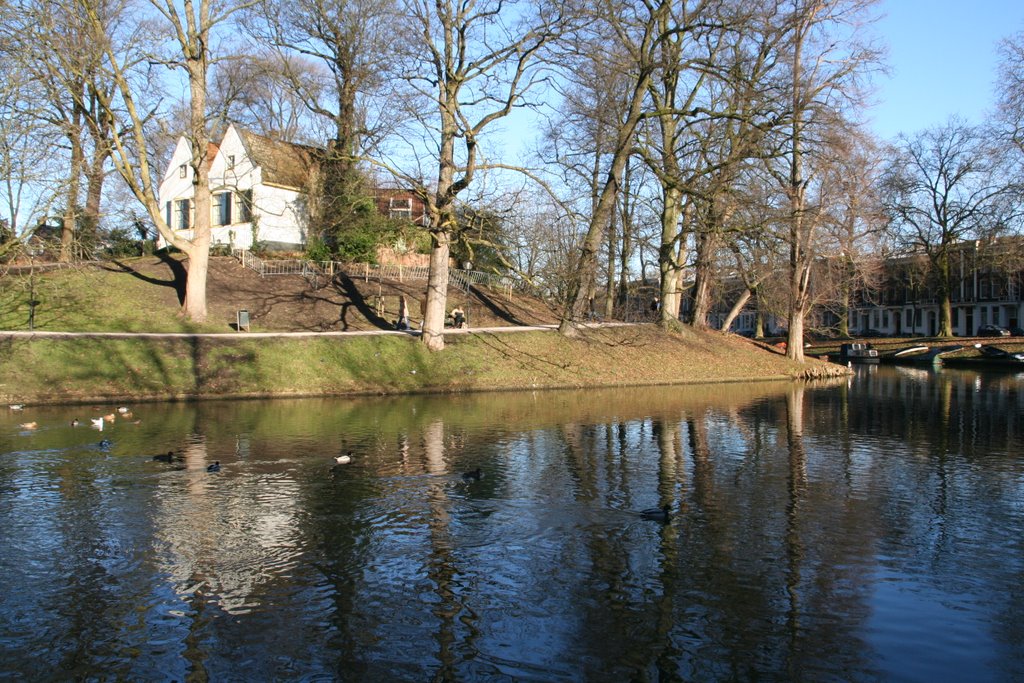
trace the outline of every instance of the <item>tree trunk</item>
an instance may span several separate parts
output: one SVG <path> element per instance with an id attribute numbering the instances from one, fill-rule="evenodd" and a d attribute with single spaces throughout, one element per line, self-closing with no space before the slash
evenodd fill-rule
<path id="1" fill-rule="evenodd" d="M 65 208 L 62 219 L 61 243 L 59 260 L 64 263 L 73 259 L 73 246 L 77 236 L 80 184 L 85 164 L 84 152 L 80 137 L 81 127 L 77 120 L 66 135 L 70 148 L 70 163 L 69 174 L 65 196 Z M 76 113 L 76 120 L 81 117 Z"/>
<path id="2" fill-rule="evenodd" d="M 678 284 L 683 268 L 677 258 L 681 241 L 681 229 L 680 220 L 682 201 L 682 192 L 674 186 L 666 186 L 662 188 L 663 204 L 661 215 L 661 234 L 659 252 L 660 298 L 662 303 L 659 320 L 661 325 L 665 326 L 671 321 L 678 321 L 680 302 L 680 294 Z"/>
<path id="3" fill-rule="evenodd" d="M 423 326 L 422 341 L 430 351 L 442 351 L 445 345 L 443 335 L 449 271 L 450 235 L 446 230 L 431 231 L 432 244 L 430 259 L 425 312 Z"/>
<path id="4" fill-rule="evenodd" d="M 207 313 L 206 286 L 211 235 L 211 196 L 209 184 L 208 141 L 206 132 L 205 105 L 207 87 L 206 80 L 207 66 L 205 48 L 199 57 L 186 60 L 190 84 L 190 129 L 192 144 L 193 194 L 194 209 L 193 222 L 193 236 L 190 244 L 184 251 L 189 261 L 183 314 L 196 323 L 206 322 Z"/>
<path id="5" fill-rule="evenodd" d="M 105 179 L 105 165 L 108 154 L 95 152 L 86 174 L 86 199 L 82 221 L 81 230 L 83 239 L 90 242 L 95 243 L 100 224 L 102 192 Z"/>
<path id="6" fill-rule="evenodd" d="M 581 251 L 576 274 L 569 281 L 567 304 L 559 326 L 559 333 L 568 336 L 576 334 L 576 323 L 583 318 L 587 303 L 587 294 L 593 290 L 596 273 L 597 261 L 605 227 L 609 222 L 619 190 L 626 162 L 631 152 L 635 132 L 641 116 L 644 97 L 650 77 L 649 71 L 644 69 L 633 90 L 629 110 L 625 119 L 619 126 L 610 170 L 598 198 Z"/>
<path id="7" fill-rule="evenodd" d="M 708 325 L 708 318 L 711 308 L 711 288 L 714 277 L 712 270 L 714 257 L 717 241 L 715 232 L 705 230 L 701 232 L 698 240 L 695 269 L 695 280 L 693 290 L 693 309 L 691 323 L 696 329 L 706 329 Z"/>
<path id="8" fill-rule="evenodd" d="M 605 292 L 604 315 L 605 319 L 610 319 L 614 316 L 615 296 L 615 270 L 617 259 L 616 251 L 617 236 L 618 238 L 617 222 L 618 212 L 613 210 L 611 214 L 608 235 L 608 258 L 606 272 L 606 283 Z"/>
<path id="9" fill-rule="evenodd" d="M 790 174 L 788 190 L 790 198 L 790 262 L 789 266 L 790 296 L 788 320 L 787 357 L 798 362 L 804 362 L 803 341 L 804 319 L 807 303 L 810 265 L 807 261 L 809 257 L 810 240 L 805 238 L 805 188 L 803 174 L 803 147 L 802 134 L 805 109 L 802 97 L 802 50 L 807 28 L 800 18 L 794 43 L 792 78 L 792 115 L 790 159 Z"/>
<path id="10" fill-rule="evenodd" d="M 938 336 L 946 338 L 954 336 L 952 322 L 951 283 L 950 263 L 948 255 L 943 251 L 937 258 L 938 282 L 939 324 Z"/>
<path id="11" fill-rule="evenodd" d="M 727 332 L 736 318 L 742 311 L 752 296 L 750 289 L 744 289 L 739 298 L 734 304 L 727 315 L 720 329 L 724 332 Z"/>

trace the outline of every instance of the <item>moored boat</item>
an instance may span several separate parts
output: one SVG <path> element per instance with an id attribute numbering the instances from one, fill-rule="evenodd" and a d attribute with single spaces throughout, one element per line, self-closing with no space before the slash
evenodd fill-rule
<path id="1" fill-rule="evenodd" d="M 880 360 L 878 351 L 869 344 L 863 342 L 843 343 L 840 348 L 840 362 L 846 363 L 869 364 L 877 364 Z"/>

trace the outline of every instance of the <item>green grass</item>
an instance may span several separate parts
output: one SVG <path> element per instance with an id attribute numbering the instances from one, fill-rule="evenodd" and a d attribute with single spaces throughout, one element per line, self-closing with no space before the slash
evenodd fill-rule
<path id="1" fill-rule="evenodd" d="M 170 284 L 155 283 L 91 265 L 50 272 L 33 277 L 23 275 L 0 277 L 0 330 L 29 330 L 29 300 L 33 296 L 38 303 L 35 310 L 34 329 L 51 331 L 178 332 L 224 331 L 223 325 L 197 325 L 176 314 L 177 296 Z"/>
<path id="2" fill-rule="evenodd" d="M 574 339 L 549 332 L 449 335 L 445 351 L 432 354 L 414 337 L 392 335 L 283 338 L 256 338 L 242 334 L 213 338 L 198 337 L 155 339 L 0 337 L 0 403 L 160 399 L 195 397 L 382 394 L 741 381 L 795 377 L 830 366 L 814 363 L 804 367 L 737 337 L 687 329 L 669 333 L 651 325 L 590 330 Z M 28 302 L 31 294 L 38 302 L 34 329 L 45 331 L 111 332 L 226 332 L 223 320 L 200 326 L 183 319 L 176 293 L 167 280 L 169 269 L 137 269 L 129 262 L 122 270 L 116 264 L 70 268 L 33 277 L 7 275 L 0 278 L 0 330 L 28 330 Z M 210 304 L 225 308 L 221 290 L 213 286 Z"/>
<path id="3" fill-rule="evenodd" d="M 176 338 L 172 339 L 8 338 L 0 343 L 0 402 L 66 402 L 187 398 L 191 397 L 383 394 L 737 381 L 795 377 L 807 369 L 738 339 L 712 333 L 669 334 L 651 326 L 596 330 L 571 340 L 552 332 L 465 335 L 453 339 L 442 353 L 430 353 L 416 338 L 401 336 L 318 337 L 293 339 L 216 338 Z M 843 368 L 812 363 L 815 368 Z"/>

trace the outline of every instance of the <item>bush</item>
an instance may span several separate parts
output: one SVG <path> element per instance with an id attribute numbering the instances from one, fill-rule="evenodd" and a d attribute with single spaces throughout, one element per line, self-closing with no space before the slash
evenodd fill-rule
<path id="1" fill-rule="evenodd" d="M 106 240 L 106 252 L 113 257 L 132 257 L 142 255 L 142 246 L 139 240 L 133 237 L 131 233 L 126 229 L 122 228 L 117 228 L 110 230 Z"/>
<path id="2" fill-rule="evenodd" d="M 322 262 L 333 260 L 333 255 L 329 247 L 321 237 L 313 236 L 308 242 L 305 254 L 305 258 L 311 261 Z"/>

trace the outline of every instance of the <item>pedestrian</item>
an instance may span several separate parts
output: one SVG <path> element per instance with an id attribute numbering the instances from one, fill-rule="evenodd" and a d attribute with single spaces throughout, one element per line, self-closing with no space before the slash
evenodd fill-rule
<path id="1" fill-rule="evenodd" d="M 399 298 L 399 317 L 395 327 L 400 330 L 406 330 L 410 329 L 409 321 L 408 308 L 405 296 L 401 295 Z"/>

